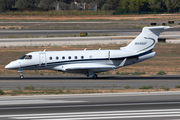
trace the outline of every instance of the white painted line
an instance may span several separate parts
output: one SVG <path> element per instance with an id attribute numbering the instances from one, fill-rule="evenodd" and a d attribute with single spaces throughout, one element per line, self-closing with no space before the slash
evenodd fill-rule
<path id="1" fill-rule="evenodd" d="M 55 119 L 32 119 L 35 120 L 83 120 L 90 119 L 88 120 L 93 119 L 116 119 L 120 118 L 118 119 L 127 118 L 145 118 L 160 117 L 164 117 L 162 118 L 167 117 L 175 117 L 180 116 L 180 114 L 174 114 L 172 115 L 154 115 L 140 116 L 119 116 L 105 117 L 93 117 L 79 118 L 74 118 L 60 119 L 59 118 Z"/>
<path id="2" fill-rule="evenodd" d="M 170 104 L 180 104 L 180 102 L 158 102 L 154 103 L 133 103 L 119 104 L 103 104 L 89 105 L 71 105 L 59 106 L 55 105 L 57 106 L 43 106 L 29 107 L 14 107 L 4 108 L 0 108 L 0 110 L 16 109 L 31 109 L 34 108 L 32 109 L 43 108 L 62 108 L 77 107 L 98 107 L 102 106 L 100 107 L 105 106 L 124 106 L 135 105 L 133 106 L 140 105 L 160 105 L 167 104 L 165 105 Z"/>
<path id="3" fill-rule="evenodd" d="M 37 99 L 41 98 L 39 99 L 44 98 L 83 98 L 98 97 L 105 97 L 118 96 L 116 97 L 125 96 L 149 96 L 148 93 L 149 92 L 131 92 L 127 93 L 105 93 L 89 94 L 76 94 L 60 95 L 40 95 L 24 96 L 2 96 L 1 95 L 0 100 L 7 99 L 36 99 L 39 98 Z M 150 92 L 150 95 L 154 96 L 169 95 L 180 95 L 180 91 L 166 91 L 164 92 Z"/>
<path id="4" fill-rule="evenodd" d="M 11 115 L 0 115 L 0 117 L 19 117 L 34 116 L 48 116 L 52 115 L 50 116 L 59 115 L 71 115 L 86 114 L 108 114 L 119 113 L 123 114 L 121 113 L 130 113 L 128 114 L 137 113 L 141 113 L 156 112 L 177 112 L 177 110 L 179 114 L 180 110 L 180 109 L 156 109 L 154 110 L 133 110 L 117 111 L 103 111 L 87 112 L 79 112 L 63 113 L 46 113 L 42 114 L 44 113 L 40 114 L 27 114 Z"/>
<path id="5" fill-rule="evenodd" d="M 170 114 L 168 115 L 175 114 L 179 114 L 180 116 L 180 111 L 176 112 L 171 112 L 167 111 L 169 112 L 158 112 L 142 113 L 139 112 L 135 113 L 123 113 L 125 114 L 119 113 L 121 112 L 114 114 L 116 113 L 107 113 L 101 114 L 97 113 L 91 114 L 83 113 L 83 112 L 79 115 L 67 115 L 55 116 L 49 115 L 51 116 L 33 116 L 31 115 L 27 117 L 11 117 L 14 119 L 41 119 L 56 118 L 60 118 L 60 119 L 64 118 L 68 118 L 83 117 L 98 117 L 102 116 L 100 117 L 111 116 L 131 116 L 135 115 L 140 116 L 145 115 L 143 116 L 150 115 L 157 115 L 161 114 L 162 115 L 166 114 L 166 115 Z"/>
<path id="6" fill-rule="evenodd" d="M 9 100 L 5 101 L 0 101 L 0 105 L 17 105 L 24 104 L 22 105 L 27 104 L 46 104 L 50 103 L 48 104 L 57 103 L 75 103 L 84 102 L 88 102 L 86 101 L 74 101 L 60 100 L 12 100 L 14 101 L 11 100 L 7 101 Z"/>

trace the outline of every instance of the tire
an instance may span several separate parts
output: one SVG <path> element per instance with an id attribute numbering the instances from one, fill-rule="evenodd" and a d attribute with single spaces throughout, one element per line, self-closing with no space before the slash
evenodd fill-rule
<path id="1" fill-rule="evenodd" d="M 23 79 L 25 77 L 22 75 L 20 75 L 20 79 Z"/>
<path id="2" fill-rule="evenodd" d="M 93 79 L 97 79 L 98 77 L 96 73 L 93 77 Z"/>

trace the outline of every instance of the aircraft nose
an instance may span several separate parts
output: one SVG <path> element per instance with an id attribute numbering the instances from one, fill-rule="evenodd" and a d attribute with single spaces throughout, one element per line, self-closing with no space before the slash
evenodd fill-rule
<path id="1" fill-rule="evenodd" d="M 14 61 L 10 63 L 5 66 L 5 69 L 15 69 L 19 68 L 19 63 L 18 65 L 16 61 Z"/>
<path id="2" fill-rule="evenodd" d="M 5 66 L 5 69 L 11 69 L 11 65 L 9 64 Z"/>

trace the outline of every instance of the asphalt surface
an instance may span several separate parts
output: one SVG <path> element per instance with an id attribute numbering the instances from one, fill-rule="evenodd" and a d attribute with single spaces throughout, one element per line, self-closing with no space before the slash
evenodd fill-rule
<path id="1" fill-rule="evenodd" d="M 29 86 L 31 85 L 35 87 L 35 89 L 48 88 L 52 88 L 63 89 L 61 88 L 68 89 L 81 89 L 85 88 L 94 89 L 110 89 L 115 88 L 119 89 L 120 88 L 124 88 L 124 86 L 131 86 L 131 88 L 139 88 L 143 86 L 154 86 L 152 87 L 157 88 L 168 87 L 173 88 L 177 85 L 180 85 L 180 75 L 148 75 L 144 76 L 134 75 L 99 75 L 99 79 L 93 79 L 85 77 L 87 76 L 81 75 L 54 75 L 43 75 L 39 76 L 31 75 L 24 75 L 25 77 L 24 79 L 20 79 L 18 75 L 16 76 L 1 76 L 0 79 L 0 89 L 4 89 L 8 90 L 13 89 L 17 89 L 17 87 L 21 87 L 23 90 L 25 86 Z"/>
<path id="2" fill-rule="evenodd" d="M 24 35 L 22 34 L 30 35 L 34 35 L 39 34 L 39 35 L 43 34 L 48 35 L 56 34 L 60 35 L 69 34 L 78 34 L 86 32 L 89 33 L 113 33 L 124 31 L 130 32 L 131 31 L 136 32 L 141 30 L 139 29 L 124 29 L 126 30 L 120 29 L 114 29 L 112 30 L 0 30 L 0 35 L 19 35 L 17 34 Z"/>
<path id="3" fill-rule="evenodd" d="M 90 119 L 97 120 L 139 120 L 179 120 L 180 116 L 180 110 L 179 108 L 180 104 L 179 99 L 180 101 L 180 92 L 150 92 L 149 94 L 146 92 L 141 92 L 137 93 L 124 93 L 102 94 L 90 94 L 76 95 L 78 94 L 70 95 L 59 95 L 25 96 L 10 96 L 0 97 L 0 120 L 15 120 L 19 119 L 26 120 L 92 120 Z"/>
<path id="4" fill-rule="evenodd" d="M 69 34 L 78 34 L 86 32 L 86 33 L 95 34 L 93 33 L 100 34 L 104 34 L 117 33 L 121 34 L 123 32 L 129 32 L 127 33 L 132 32 L 132 33 L 135 32 L 140 32 L 143 30 L 140 28 L 120 28 L 118 29 L 110 29 L 100 30 L 102 29 L 96 30 L 90 29 L 74 30 L 0 30 L 0 35 L 24 35 L 22 34 L 31 35 L 37 35 L 37 34 L 41 35 L 45 34 L 46 35 L 52 35 L 56 34 L 60 35 Z M 172 31 L 180 31 L 180 27 L 178 27 L 176 28 L 171 29 L 165 31 L 169 32 L 168 31 L 174 32 Z"/>

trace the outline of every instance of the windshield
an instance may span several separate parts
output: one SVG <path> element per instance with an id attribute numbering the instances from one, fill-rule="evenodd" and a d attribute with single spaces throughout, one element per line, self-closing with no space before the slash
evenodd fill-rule
<path id="1" fill-rule="evenodd" d="M 20 58 L 18 59 L 23 59 L 28 55 L 25 55 Z"/>

